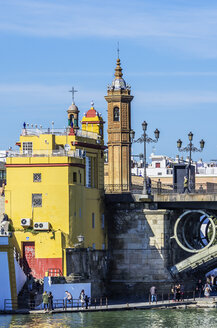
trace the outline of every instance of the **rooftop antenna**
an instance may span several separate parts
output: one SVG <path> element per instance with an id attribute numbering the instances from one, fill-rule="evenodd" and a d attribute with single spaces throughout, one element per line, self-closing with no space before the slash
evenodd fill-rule
<path id="1" fill-rule="evenodd" d="M 75 89 L 73 86 L 71 90 L 68 91 L 72 93 L 72 104 L 74 104 L 74 96 L 75 92 L 79 92 L 76 90 Z"/>
<path id="2" fill-rule="evenodd" d="M 117 50 L 118 58 L 119 60 L 119 55 L 120 51 L 119 46 L 119 40 L 117 43 Z"/>

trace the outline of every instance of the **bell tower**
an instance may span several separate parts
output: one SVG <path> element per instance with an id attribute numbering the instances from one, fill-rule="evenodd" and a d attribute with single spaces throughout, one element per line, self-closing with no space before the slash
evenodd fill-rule
<path id="1" fill-rule="evenodd" d="M 107 96 L 105 98 L 108 104 L 108 190 L 111 192 L 129 192 L 131 184 L 131 167 L 130 163 L 131 159 L 131 141 L 130 137 L 131 125 L 131 102 L 134 96 L 130 95 L 130 87 L 123 78 L 122 70 L 119 57 L 117 60 L 117 65 L 115 69 L 115 78 L 110 86 L 108 86 Z"/>

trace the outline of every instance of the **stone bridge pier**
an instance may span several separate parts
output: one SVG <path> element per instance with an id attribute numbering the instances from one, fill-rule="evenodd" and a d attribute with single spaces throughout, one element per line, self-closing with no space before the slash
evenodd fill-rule
<path id="1" fill-rule="evenodd" d="M 217 247 L 216 243 L 217 203 L 211 202 L 194 202 L 190 199 L 185 202 L 172 201 L 166 202 L 159 202 L 147 197 L 142 198 L 137 195 L 129 195 L 107 194 L 106 197 L 109 248 L 108 275 L 108 289 L 114 297 L 122 297 L 127 296 L 142 297 L 149 292 L 150 286 L 155 285 L 159 293 L 167 293 L 171 291 L 171 285 L 176 281 L 183 282 L 187 290 L 192 290 L 198 277 L 203 278 L 205 273 L 217 266 Z M 205 237 L 200 237 L 204 233 Z"/>
<path id="2" fill-rule="evenodd" d="M 174 280 L 170 273 L 169 268 L 180 260 L 179 254 L 183 252 L 170 237 L 173 235 L 173 228 L 177 212 L 164 209 L 156 209 L 156 204 L 127 199 L 123 201 L 118 202 L 116 195 L 108 195 L 107 200 L 107 215 L 108 229 L 109 251 L 109 270 L 108 274 L 109 282 L 109 290 L 114 297 L 123 297 L 127 296 L 142 297 L 149 292 L 150 287 L 155 285 L 159 293 L 165 292 L 166 293 L 170 292 L 172 284 Z"/>

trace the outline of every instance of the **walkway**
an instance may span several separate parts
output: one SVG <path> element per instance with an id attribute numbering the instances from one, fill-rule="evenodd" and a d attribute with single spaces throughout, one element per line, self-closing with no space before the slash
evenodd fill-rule
<path id="1" fill-rule="evenodd" d="M 120 304 L 112 304 L 100 306 L 92 306 L 87 309 L 79 307 L 69 308 L 65 310 L 62 308 L 55 309 L 50 313 L 63 313 L 68 312 L 66 313 L 87 312 L 110 311 L 136 310 L 143 310 L 154 309 L 159 308 L 157 309 L 170 308 L 217 308 L 217 298 L 213 297 L 207 298 L 209 299 L 204 298 L 188 299 L 190 300 L 180 302 L 166 301 L 160 301 L 156 303 L 142 302 L 136 302 L 126 303 L 124 302 Z M 19 309 L 21 310 L 8 311 L 3 313 L 29 314 L 49 314 L 43 310 L 35 310 Z"/>

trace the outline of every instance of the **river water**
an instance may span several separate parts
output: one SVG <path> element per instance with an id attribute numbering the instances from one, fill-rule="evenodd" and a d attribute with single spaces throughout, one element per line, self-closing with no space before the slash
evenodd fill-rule
<path id="1" fill-rule="evenodd" d="M 9 327 L 30 328 L 34 327 L 41 328 L 74 327 L 78 328 L 82 327 L 89 328 L 145 328 L 173 328 L 177 327 L 179 328 L 183 327 L 190 328 L 212 328 L 217 327 L 217 309 L 212 309 L 167 309 L 163 310 L 139 310 L 119 311 L 75 313 L 49 314 L 16 315 L 0 315 L 0 327 Z"/>

